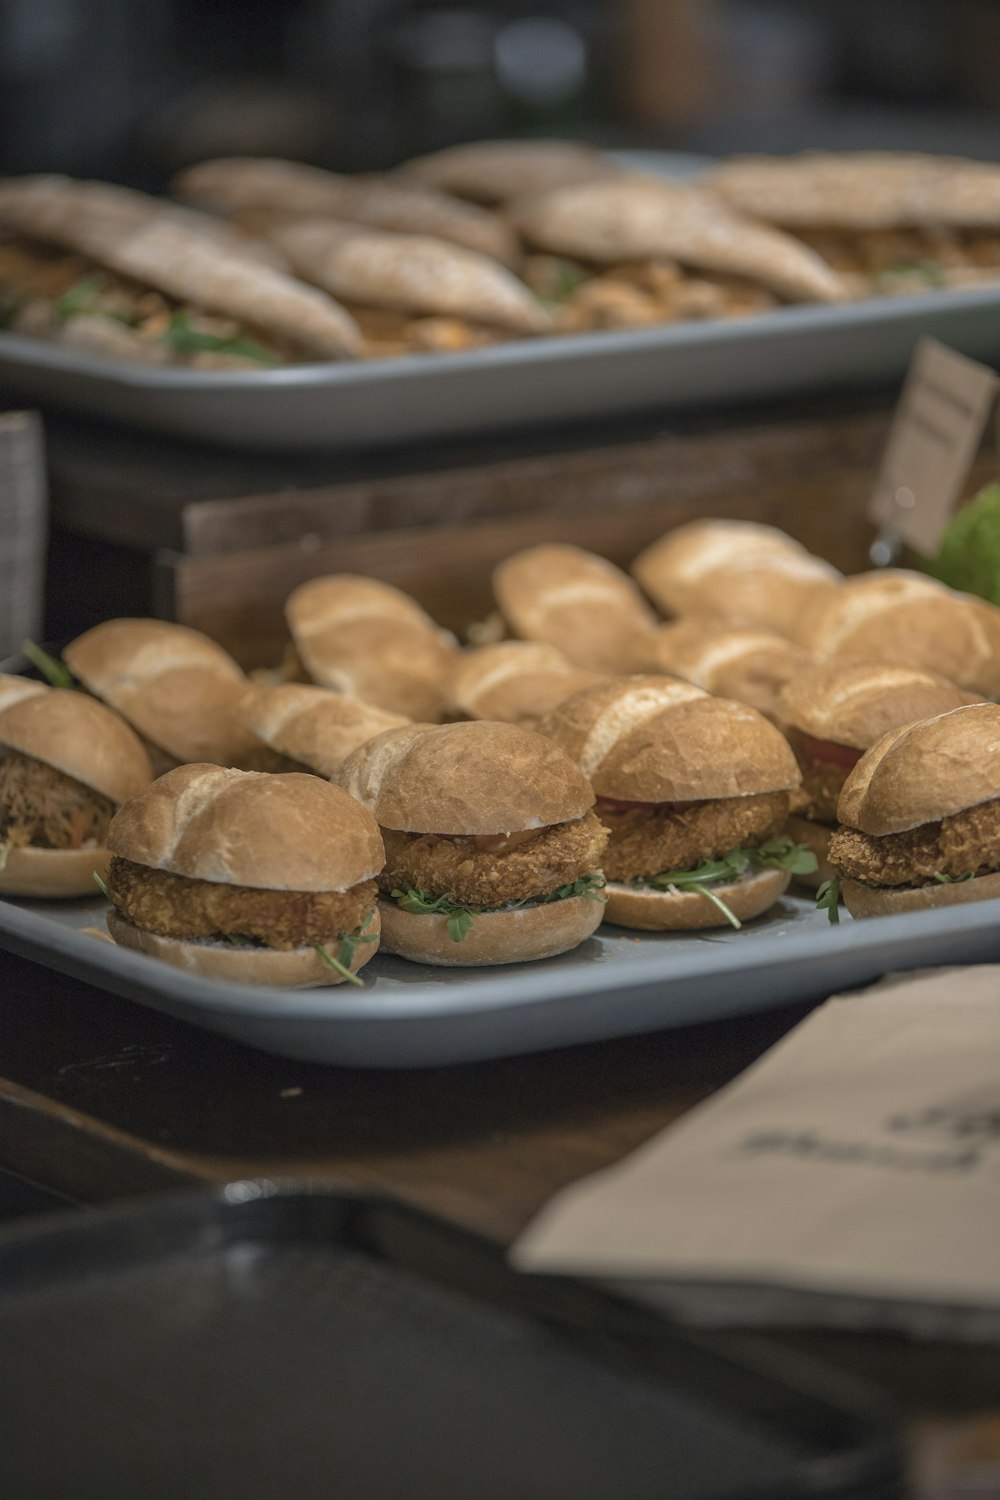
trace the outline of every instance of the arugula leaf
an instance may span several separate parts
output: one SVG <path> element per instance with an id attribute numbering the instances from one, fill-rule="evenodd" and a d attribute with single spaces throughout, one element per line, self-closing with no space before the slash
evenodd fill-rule
<path id="1" fill-rule="evenodd" d="M 789 837 L 772 839 L 752 852 L 753 861 L 769 868 L 783 869 L 792 874 L 814 874 L 818 867 L 817 857 L 807 846 L 795 844 Z"/>
<path id="2" fill-rule="evenodd" d="M 446 894 L 435 898 L 428 893 L 412 888 L 405 890 L 393 889 L 391 896 L 403 910 L 409 913 L 425 915 L 434 914 L 446 915 L 449 936 L 453 942 L 461 942 L 466 937 L 474 922 L 475 908 L 458 902 Z"/>
<path id="3" fill-rule="evenodd" d="M 25 639 L 21 646 L 22 653 L 42 675 L 52 687 L 68 689 L 74 687 L 74 679 L 68 667 L 60 659 L 52 657 L 34 642 Z"/>
<path id="4" fill-rule="evenodd" d="M 113 900 L 105 882 L 97 870 L 93 870 L 92 875 L 93 879 L 97 887 L 109 902 Z"/>
<path id="5" fill-rule="evenodd" d="M 372 912 L 362 922 L 353 932 L 344 935 L 341 939 L 338 950 L 338 955 L 341 962 L 348 968 L 352 962 L 358 945 L 374 943 L 377 939 L 377 934 L 368 934 L 365 930 L 371 920 Z"/>
<path id="6" fill-rule="evenodd" d="M 605 892 L 606 881 L 602 874 L 588 874 L 539 898 L 535 898 L 539 904 L 548 904 L 562 900 L 576 898 L 580 896 L 605 904 L 608 898 Z M 529 904 L 530 902 L 510 903 L 511 906 Z"/>
<path id="7" fill-rule="evenodd" d="M 974 594 L 1000 606 L 1000 484 L 992 483 L 983 488 L 954 514 L 943 535 L 936 558 L 926 564 L 926 572 L 959 591 Z"/>
<path id="8" fill-rule="evenodd" d="M 189 314 L 181 309 L 173 315 L 167 328 L 158 340 L 179 352 L 185 353 L 208 351 L 244 357 L 266 365 L 276 364 L 276 358 L 262 345 L 243 335 L 222 336 L 199 330 L 191 326 Z"/>
<path id="9" fill-rule="evenodd" d="M 839 903 L 840 895 L 840 881 L 838 877 L 834 877 L 823 882 L 819 887 L 816 894 L 816 908 L 827 912 L 828 920 L 831 925 L 838 925 L 840 921 Z"/>
<path id="10" fill-rule="evenodd" d="M 346 981 L 358 987 L 364 987 L 364 982 L 355 974 L 337 957 L 332 954 L 322 945 L 314 945 L 314 950 L 326 967 L 336 972 Z"/>
<path id="11" fill-rule="evenodd" d="M 715 904 L 733 927 L 738 929 L 743 925 L 718 894 L 711 887 L 715 884 L 728 884 L 736 881 L 754 864 L 800 874 L 812 873 L 818 867 L 815 855 L 804 846 L 795 844 L 788 837 L 773 839 L 756 848 L 735 848 L 717 859 L 700 861 L 694 869 L 665 871 L 632 883 L 663 891 L 673 889 L 701 895 Z"/>
<path id="12" fill-rule="evenodd" d="M 103 274 L 97 273 L 88 276 L 76 283 L 55 300 L 52 306 L 53 313 L 60 322 L 65 322 L 76 316 L 94 312 L 97 308 L 97 298 L 107 285 L 107 279 Z"/>
<path id="13" fill-rule="evenodd" d="M 878 281 L 887 280 L 890 284 L 897 279 L 905 279 L 918 278 L 933 286 L 941 286 L 947 282 L 943 267 L 931 260 L 919 260 L 912 262 L 903 262 L 883 268 L 878 274 Z"/>
<path id="14" fill-rule="evenodd" d="M 258 946 L 257 939 L 240 934 L 230 933 L 220 933 L 217 939 L 213 939 L 213 941 L 220 939 L 231 946 L 243 948 L 250 948 Z"/>
<path id="15" fill-rule="evenodd" d="M 951 876 L 942 872 L 935 872 L 933 876 L 934 881 L 941 884 L 963 883 L 974 878 L 975 871 L 969 871 L 957 876 Z"/>
<path id="16" fill-rule="evenodd" d="M 14 846 L 12 839 L 8 838 L 0 847 L 0 874 L 6 869 L 8 858 Z"/>

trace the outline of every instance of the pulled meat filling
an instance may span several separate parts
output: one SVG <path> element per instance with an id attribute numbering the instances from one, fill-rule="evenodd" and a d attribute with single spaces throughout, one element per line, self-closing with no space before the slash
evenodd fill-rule
<path id="1" fill-rule="evenodd" d="M 379 880 L 380 889 L 388 895 L 394 889 L 414 888 L 435 897 L 449 895 L 458 903 L 487 908 L 540 897 L 601 869 L 607 834 L 592 811 L 580 819 L 504 837 L 504 847 L 495 848 L 498 836 L 487 836 L 485 849 L 481 838 L 407 833 L 383 828 L 387 864 Z"/>
<path id="2" fill-rule="evenodd" d="M 893 887 L 928 885 L 940 874 L 955 879 L 970 873 L 986 873 L 1000 868 L 1000 798 L 965 810 L 955 815 L 901 833 L 875 837 L 850 828 L 840 828 L 831 839 L 829 860 L 840 875 L 869 885 Z"/>
<path id="3" fill-rule="evenodd" d="M 247 887 L 192 879 L 116 857 L 112 862 L 107 879 L 109 893 L 118 910 L 138 927 L 161 936 L 185 939 L 250 938 L 272 948 L 288 951 L 299 947 L 323 944 L 359 928 L 377 901 L 375 881 L 366 881 L 343 892 L 296 892 Z"/>
<path id="4" fill-rule="evenodd" d="M 33 758 L 13 751 L 0 755 L 0 843 L 63 850 L 78 849 L 89 843 L 103 845 L 114 809 L 112 801 L 76 780 Z"/>
<path id="5" fill-rule="evenodd" d="M 718 858 L 736 847 L 756 847 L 782 832 L 789 816 L 789 795 L 785 791 L 751 796 L 688 802 L 648 804 L 621 804 L 608 799 L 598 799 L 597 812 L 610 834 L 603 862 L 604 873 L 610 881 L 627 882 L 673 870 L 693 870 L 702 860 Z"/>

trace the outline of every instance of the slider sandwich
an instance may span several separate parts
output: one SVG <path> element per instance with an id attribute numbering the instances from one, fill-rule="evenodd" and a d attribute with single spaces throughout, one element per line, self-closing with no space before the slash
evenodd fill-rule
<path id="1" fill-rule="evenodd" d="M 849 912 L 859 918 L 1000 897 L 1000 706 L 977 702 L 887 733 L 865 754 L 847 779 L 838 804 L 840 827 L 831 840 L 829 856 Z M 828 906 L 835 912 L 832 894 Z"/>
<path id="2" fill-rule="evenodd" d="M 778 529 L 752 522 L 710 519 L 688 523 L 669 532 L 645 549 L 634 561 L 631 571 L 664 614 L 706 616 L 767 628 L 788 636 L 798 615 L 812 598 L 823 595 L 840 577 L 838 572 Z"/>
<path id="3" fill-rule="evenodd" d="M 803 884 L 818 887 L 834 874 L 827 861 L 830 840 L 837 825 L 837 805 L 845 784 L 864 752 L 890 731 L 977 701 L 976 697 L 936 674 L 923 669 L 849 660 L 830 660 L 805 669 L 783 688 L 778 704 L 778 720 L 793 749 L 802 774 L 802 788 L 795 794 L 788 832 L 795 841 L 812 849 L 818 860 L 817 872 L 799 877 Z"/>
<path id="4" fill-rule="evenodd" d="M 545 958 L 574 949 L 595 931 L 603 916 L 602 856 L 607 835 L 592 811 L 594 795 L 583 775 L 553 743 L 515 725 L 481 721 L 435 726 L 414 725 L 384 733 L 360 748 L 345 763 L 336 779 L 379 820 L 386 849 L 386 866 L 379 879 L 383 942 L 386 950 L 412 961 L 444 966 L 493 965 Z"/>
<path id="5" fill-rule="evenodd" d="M 648 652 L 648 640 L 657 619 L 630 578 L 606 559 L 569 544 L 545 544 L 512 554 L 493 571 L 493 587 L 499 610 L 517 637 L 555 647 L 574 666 L 598 673 L 638 671 Z"/>
<path id="6" fill-rule="evenodd" d="M 442 718 L 446 708 L 445 681 L 458 655 L 454 638 L 438 626 L 412 598 L 390 585 L 371 578 L 344 574 L 315 578 L 299 586 L 286 600 L 286 616 L 297 652 L 311 679 L 325 688 L 356 695 L 377 707 L 410 719 L 432 722 Z"/>
<path id="7" fill-rule="evenodd" d="M 226 651 L 208 637 L 188 627 L 151 619 L 119 619 L 104 622 L 72 641 L 63 652 L 65 663 L 87 690 L 113 707 L 143 737 L 157 774 L 182 763 L 211 761 L 224 765 L 263 769 L 260 742 L 237 721 L 235 709 L 249 688 L 248 679 Z"/>
<path id="8" fill-rule="evenodd" d="M 0 327 L 109 356 L 151 363 L 252 370 L 275 364 L 352 356 L 360 351 L 361 333 L 348 313 L 330 296 L 299 281 L 265 259 L 279 257 L 219 225 L 206 225 L 202 216 L 106 185 L 49 176 L 0 180 Z"/>
<path id="9" fill-rule="evenodd" d="M 407 723 L 404 717 L 383 710 L 350 695 L 296 682 L 252 689 L 238 704 L 237 716 L 242 725 L 275 753 L 276 761 L 271 769 L 278 772 L 305 771 L 328 778 L 333 777 L 349 754 L 374 736 Z"/>
<path id="10" fill-rule="evenodd" d="M 94 876 L 105 874 L 110 856 L 106 847 L 110 823 L 117 806 L 139 793 L 152 779 L 152 768 L 140 740 L 118 716 L 88 695 L 14 677 L 0 677 L 0 894 L 57 898 L 94 894 Z"/>
<path id="11" fill-rule="evenodd" d="M 888 569 L 851 576 L 815 598 L 805 608 L 796 626 L 796 639 L 816 657 L 846 657 L 916 667 L 935 672 L 962 687 L 989 697 L 1000 695 L 1000 609 L 974 596 L 957 593 L 921 574 Z"/>
<path id="12" fill-rule="evenodd" d="M 800 773 L 788 744 L 776 728 L 749 706 L 714 697 L 678 680 L 652 676 L 623 679 L 580 692 L 542 721 L 540 728 L 576 762 L 597 792 L 597 814 L 610 833 L 602 864 L 608 881 L 606 920 L 622 926 L 651 930 L 688 930 L 730 925 L 735 927 L 766 912 L 785 891 L 792 875 L 815 869 L 814 856 L 786 835 L 790 798 L 800 783 Z"/>
<path id="13" fill-rule="evenodd" d="M 646 670 L 674 674 L 715 695 L 746 703 L 774 721 L 781 689 L 810 664 L 809 654 L 783 637 L 761 627 L 743 627 L 694 616 L 663 625 L 652 635 Z"/>
<path id="14" fill-rule="evenodd" d="M 519 198 L 614 175 L 620 170 L 614 161 L 591 146 L 576 141 L 533 139 L 529 140 L 490 140 L 457 145 L 405 162 L 401 170 L 435 189 L 483 204 L 501 204 L 513 198 Z"/>
<path id="15" fill-rule="evenodd" d="M 460 656 L 447 682 L 449 703 L 456 717 L 517 723 L 534 729 L 539 719 L 571 695 L 601 680 L 597 674 L 575 667 L 553 646 L 527 641 L 502 641 L 468 650 Z"/>
<path id="16" fill-rule="evenodd" d="M 205 764 L 181 766 L 161 777 L 116 814 L 107 837 L 113 857 L 107 876 L 108 928 L 115 942 L 193 973 L 242 983 L 298 988 L 352 982 L 377 950 L 379 931 L 375 881 L 385 858 L 375 819 L 339 788 L 312 775 L 252 773 Z"/>

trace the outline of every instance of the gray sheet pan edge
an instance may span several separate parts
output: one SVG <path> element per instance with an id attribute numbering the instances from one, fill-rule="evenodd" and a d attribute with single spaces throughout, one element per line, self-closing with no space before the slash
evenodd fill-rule
<path id="1" fill-rule="evenodd" d="M 100 417 L 203 441 L 258 449 L 298 447 L 357 448 L 575 421 L 629 412 L 664 411 L 735 400 L 750 401 L 843 385 L 884 383 L 902 376 L 918 337 L 929 334 L 987 363 L 1000 356 L 1000 286 L 822 307 L 788 307 L 747 320 L 695 323 L 531 340 L 461 353 L 387 359 L 365 364 L 314 364 L 260 372 L 198 372 L 127 365 L 9 334 L 0 334 L 0 384 L 16 398 L 61 404 Z"/>
<path id="2" fill-rule="evenodd" d="M 803 919 L 796 931 L 725 934 L 682 950 L 667 938 L 629 947 L 629 936 L 612 929 L 608 939 L 560 959 L 478 975 L 475 971 L 433 971 L 402 965 L 410 979 L 366 988 L 299 991 L 259 989 L 203 979 L 84 936 L 54 920 L 0 899 L 0 946 L 130 999 L 268 1051 L 303 1060 L 366 1067 L 421 1067 L 488 1059 L 647 1032 L 769 1009 L 797 1000 L 819 1000 L 836 991 L 872 981 L 895 969 L 1000 961 L 1000 900 L 829 927 L 821 917 Z"/>

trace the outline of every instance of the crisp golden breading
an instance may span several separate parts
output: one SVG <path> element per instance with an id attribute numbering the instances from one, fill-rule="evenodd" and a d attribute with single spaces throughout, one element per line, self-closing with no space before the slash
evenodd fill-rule
<path id="1" fill-rule="evenodd" d="M 374 880 L 364 882 L 342 893 L 281 891 L 246 887 L 186 878 L 116 857 L 112 862 L 106 883 L 115 906 L 136 926 L 162 936 L 185 939 L 237 936 L 256 939 L 269 947 L 286 951 L 302 946 L 326 943 L 359 927 L 375 905 L 377 891 Z"/>
<path id="2" fill-rule="evenodd" d="M 36 759 L 13 751 L 0 755 L 0 843 L 10 842 L 19 847 L 29 845 L 51 849 L 78 849 L 90 841 L 98 845 L 104 845 L 114 806 L 111 801 L 92 789 Z"/>
<path id="3" fill-rule="evenodd" d="M 838 873 L 853 880 L 880 886 L 918 886 L 932 883 L 937 873 L 956 878 L 970 872 L 983 873 L 1000 868 L 1000 798 L 973 807 L 937 822 L 925 824 L 906 832 L 878 837 L 865 834 L 851 828 L 840 828 L 831 840 L 829 858 Z"/>
<path id="4" fill-rule="evenodd" d="M 785 791 L 742 797 L 681 803 L 649 804 L 620 808 L 599 799 L 598 814 L 611 833 L 602 868 L 610 881 L 625 882 L 667 871 L 694 869 L 702 859 L 715 859 L 738 847 L 756 847 L 782 832 L 789 816 L 789 796 Z"/>
<path id="5" fill-rule="evenodd" d="M 450 895 L 455 901 L 477 907 L 492 907 L 543 896 L 601 868 L 607 833 L 592 811 L 582 818 L 532 831 L 527 840 L 505 850 L 477 848 L 477 840 L 426 834 L 411 834 L 383 829 L 387 863 L 378 883 L 383 892 L 412 887 L 434 896 Z"/>

